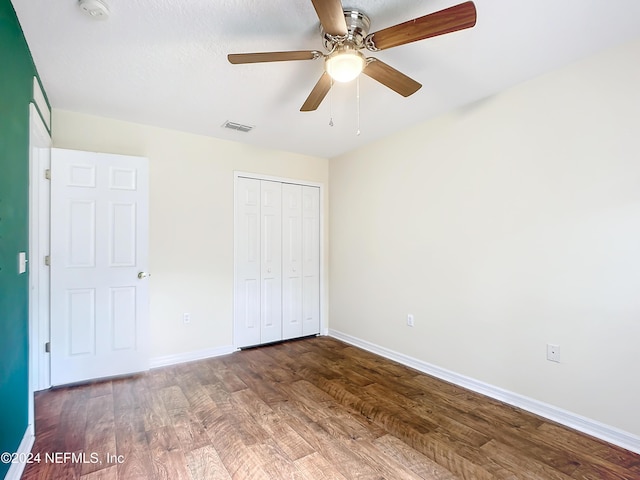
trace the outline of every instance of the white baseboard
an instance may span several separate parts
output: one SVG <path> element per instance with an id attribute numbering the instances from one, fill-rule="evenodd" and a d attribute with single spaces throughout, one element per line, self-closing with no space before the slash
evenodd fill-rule
<path id="1" fill-rule="evenodd" d="M 31 426 L 29 426 L 26 431 L 16 453 L 17 453 L 17 458 L 23 457 L 30 453 L 34 443 L 35 439 Z M 26 464 L 25 462 L 17 462 L 11 464 L 10 468 L 5 476 L 5 480 L 20 480 Z"/>
<path id="2" fill-rule="evenodd" d="M 568 427 L 621 447 L 640 455 L 640 437 L 636 435 L 531 398 L 456 373 L 358 338 L 329 328 L 329 335 L 335 338 L 410 367 L 422 372 L 520 408 Z"/>
<path id="3" fill-rule="evenodd" d="M 221 346 L 223 347 L 218 347 L 195 351 L 177 354 L 168 355 L 152 358 L 150 360 L 150 367 L 151 369 L 183 363 L 205 359 L 228 354 L 235 352 L 237 349 L 232 346 Z"/>

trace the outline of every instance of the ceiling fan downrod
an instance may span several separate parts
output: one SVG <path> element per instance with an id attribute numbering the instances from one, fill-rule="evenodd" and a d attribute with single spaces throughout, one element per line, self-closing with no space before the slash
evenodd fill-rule
<path id="1" fill-rule="evenodd" d="M 320 24 L 320 31 L 324 42 L 324 46 L 327 51 L 331 53 L 339 46 L 345 44 L 357 49 L 361 49 L 365 47 L 365 39 L 369 33 L 370 23 L 370 19 L 365 13 L 360 10 L 352 9 L 343 10 L 347 28 L 347 35 L 333 35 L 326 32 L 322 24 Z"/>

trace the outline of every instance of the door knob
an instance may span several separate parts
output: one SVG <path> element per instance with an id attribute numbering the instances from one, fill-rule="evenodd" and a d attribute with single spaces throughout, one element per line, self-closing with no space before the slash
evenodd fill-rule
<path id="1" fill-rule="evenodd" d="M 138 276 L 139 279 L 142 279 L 150 276 L 152 274 L 150 274 L 146 272 L 139 272 L 137 276 Z"/>

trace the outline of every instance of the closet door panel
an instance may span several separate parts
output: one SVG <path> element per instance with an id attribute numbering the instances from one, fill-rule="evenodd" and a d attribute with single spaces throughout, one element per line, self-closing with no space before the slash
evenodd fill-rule
<path id="1" fill-rule="evenodd" d="M 283 225 L 283 290 L 282 294 L 283 312 L 283 340 L 302 336 L 302 294 L 303 290 L 302 275 L 302 186 L 291 184 L 283 184 L 282 189 L 283 203 L 282 207 Z"/>
<path id="2" fill-rule="evenodd" d="M 261 285 L 260 218 L 260 180 L 239 178 L 236 187 L 236 230 L 235 234 L 236 250 L 234 340 L 235 345 L 239 347 L 260 344 L 260 339 Z"/>
<path id="3" fill-rule="evenodd" d="M 320 333 L 320 203 L 320 193 L 318 187 L 302 186 L 302 270 L 303 278 L 302 285 L 303 293 L 302 332 L 303 336 L 316 334 Z"/>
<path id="4" fill-rule="evenodd" d="M 266 181 L 261 181 L 261 268 L 261 294 L 262 298 L 261 311 L 261 322 L 260 343 L 266 343 L 281 340 L 282 336 L 282 184 L 278 182 Z"/>

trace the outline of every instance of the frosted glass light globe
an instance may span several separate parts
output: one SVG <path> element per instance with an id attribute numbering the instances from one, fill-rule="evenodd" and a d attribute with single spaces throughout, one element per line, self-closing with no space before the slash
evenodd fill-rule
<path id="1" fill-rule="evenodd" d="M 328 56 L 325 62 L 325 68 L 327 73 L 337 82 L 348 82 L 356 78 L 362 71 L 366 65 L 366 61 L 363 55 L 356 50 L 348 49 L 344 50 L 338 51 Z"/>

